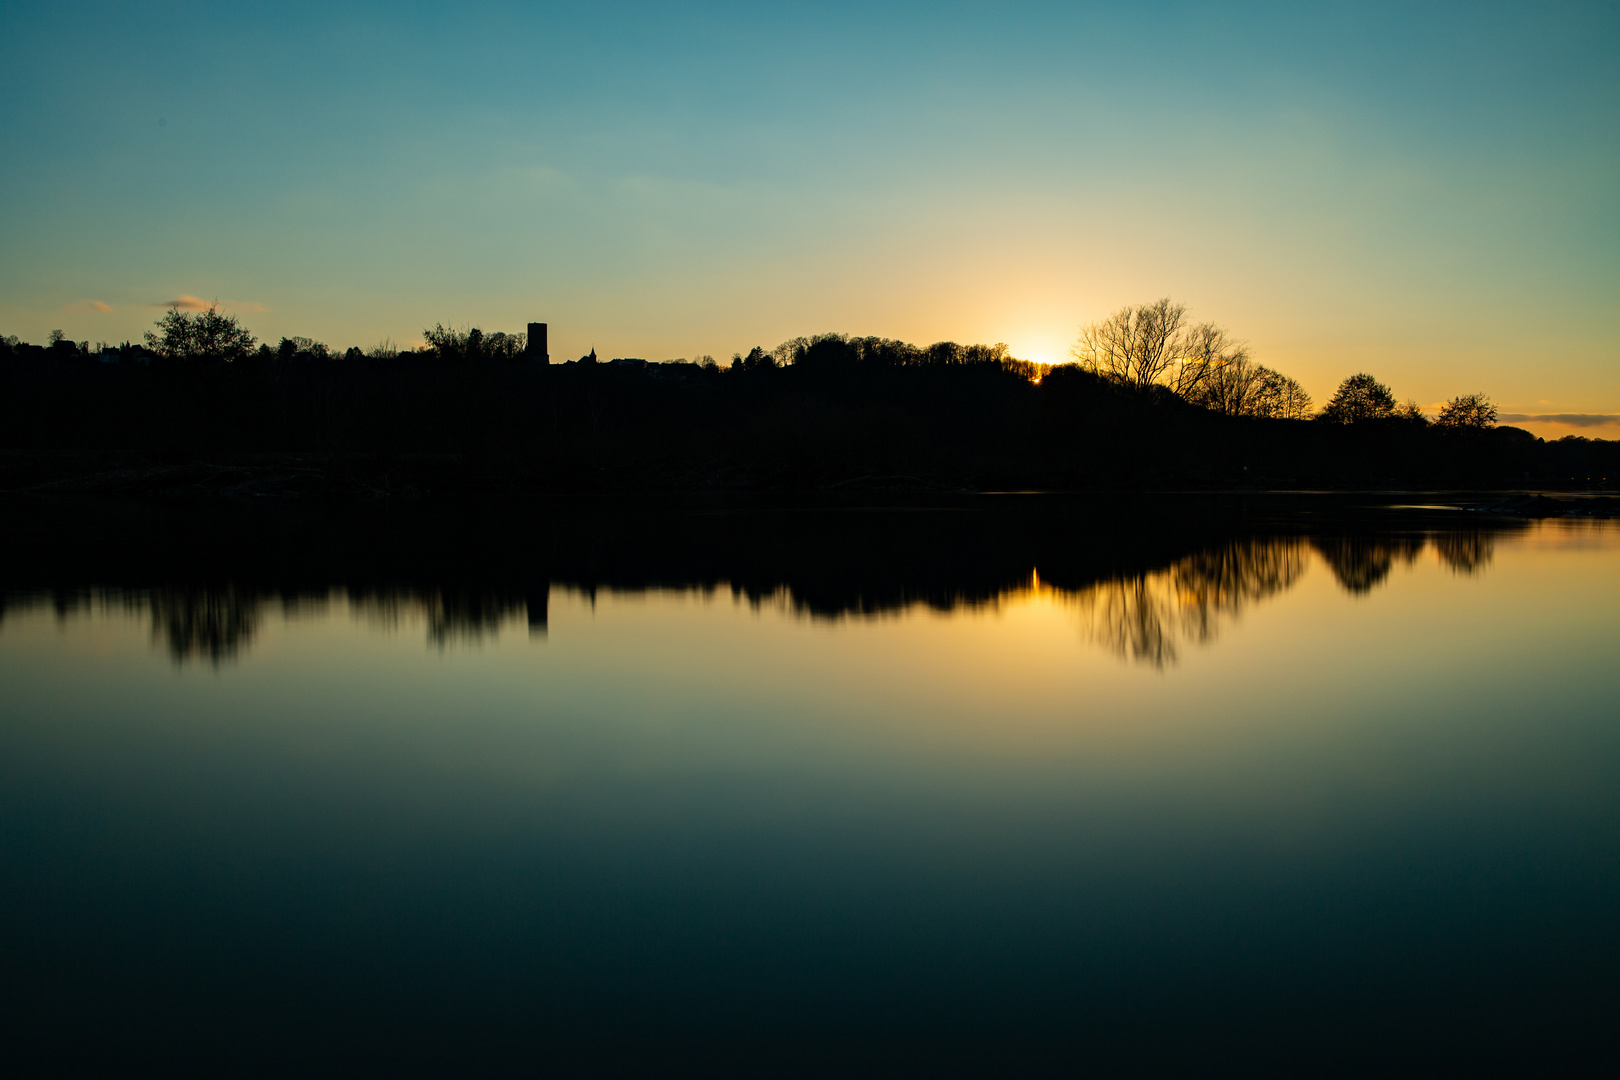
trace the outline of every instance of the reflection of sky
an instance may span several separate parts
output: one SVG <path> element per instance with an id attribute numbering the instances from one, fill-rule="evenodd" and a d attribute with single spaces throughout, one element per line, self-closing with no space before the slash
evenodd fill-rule
<path id="1" fill-rule="evenodd" d="M 154 313 L 143 304 L 189 294 L 235 302 L 259 337 L 305 334 L 342 346 L 412 338 L 436 319 L 515 330 L 532 317 L 552 322 L 554 355 L 719 356 L 827 328 L 919 340 L 1007 341 L 1017 354 L 1059 360 L 1077 324 L 1124 303 L 1172 294 L 1252 342 L 1260 359 L 1300 377 L 1320 401 L 1343 375 L 1366 368 L 1425 405 L 1478 388 L 1523 414 L 1616 413 L 1617 157 L 1616 14 L 1603 5 L 1424 4 L 1274 5 L 735 4 L 174 4 L 154 8 L 120 4 L 6 5 L 8 61 L 1 71 L 0 330 L 38 341 L 54 326 L 88 340 L 135 338 Z"/>
<path id="2" fill-rule="evenodd" d="M 136 603 L 101 602 L 60 617 L 48 605 L 14 608 L 0 626 L 0 642 L 12 660 L 11 686 L 49 698 L 79 676 L 156 680 L 179 708 L 198 677 L 248 713 L 270 717 L 321 712 L 320 697 L 334 687 L 375 701 L 366 710 L 417 715 L 431 726 L 439 713 L 414 701 L 458 701 L 488 717 L 535 708 L 637 733 L 655 716 L 658 741 L 731 717 L 748 743 L 762 715 L 778 733 L 838 741 L 859 728 L 861 744 L 883 732 L 989 746 L 1019 730 L 1084 741 L 1107 731 L 1208 729 L 1207 711 L 1222 715 L 1221 738 L 1258 717 L 1293 724 L 1298 704 L 1334 687 L 1312 711 L 1353 716 L 1390 695 L 1422 702 L 1439 689 L 1492 701 L 1541 692 L 1547 671 L 1579 668 L 1611 642 L 1620 589 L 1619 534 L 1608 522 L 1544 522 L 1479 542 L 1476 533 L 1386 536 L 1361 540 L 1348 570 L 1329 564 L 1345 546 L 1294 539 L 1243 542 L 1182 559 L 1160 571 L 1074 590 L 1055 589 L 1037 577 L 992 601 L 941 612 L 922 605 L 867 616 L 810 617 L 785 590 L 753 605 L 724 586 L 712 591 L 551 590 L 548 633 L 532 637 L 523 608 L 495 609 L 479 625 L 444 627 L 440 600 L 306 599 L 285 609 L 268 602 L 252 617 L 253 629 L 223 667 L 170 668 L 164 611 Z M 1136 647 L 1145 633 L 1169 644 L 1168 656 Z"/>
<path id="3" fill-rule="evenodd" d="M 1463 578 L 1481 575 L 1491 568 L 1500 539 L 1527 551 L 1603 550 L 1615 540 L 1611 521 L 1566 518 L 1535 522 L 1514 519 L 1487 522 L 1488 528 L 1252 536 L 1199 548 L 1156 569 L 1102 576 L 1081 585 L 1054 585 L 1036 565 L 1023 582 L 1007 577 L 1000 588 L 932 580 L 924 585 L 899 579 L 871 590 L 838 587 L 823 579 L 741 583 L 718 579 L 684 588 L 671 582 L 651 589 L 609 586 L 590 581 L 552 581 L 548 588 L 391 588 L 276 590 L 243 588 L 236 585 L 72 588 L 10 592 L 1 597 L 0 623 L 33 609 L 50 609 L 62 620 L 120 612 L 148 618 L 152 643 L 163 643 L 176 663 L 229 662 L 253 644 L 266 617 L 277 613 L 284 619 L 331 619 L 343 612 L 381 633 L 424 623 L 428 642 L 440 648 L 497 637 L 512 626 L 526 627 L 530 639 L 545 639 L 550 594 L 582 596 L 594 612 L 598 594 L 642 602 L 653 596 L 713 603 L 719 594 L 758 611 L 823 621 L 904 619 L 923 610 L 969 615 L 1047 601 L 1070 611 L 1083 639 L 1124 659 L 1158 668 L 1175 666 L 1185 648 L 1209 645 L 1247 609 L 1294 588 L 1318 561 L 1342 590 L 1360 598 L 1386 587 L 1395 571 L 1425 558 Z"/>
<path id="4" fill-rule="evenodd" d="M 54 941 L 114 964 L 148 949 L 216 995 L 297 986 L 299 1006 L 341 1016 L 355 1004 L 439 1019 L 543 995 L 630 1028 L 667 1014 L 715 1022 L 842 1024 L 846 1009 L 882 1018 L 1054 1010 L 1064 1026 L 1150 1001 L 1157 1024 L 1189 994 L 1199 1015 L 1252 1009 L 1283 1027 L 1342 990 L 1350 1027 L 1380 1031 L 1377 1009 L 1426 1022 L 1488 974 L 1519 996 L 1564 986 L 1579 1005 L 1583 980 L 1612 970 L 1616 803 L 1620 532 L 1552 523 L 1500 538 L 1485 569 L 1461 574 L 1431 546 L 1366 592 L 1348 593 L 1312 548 L 1292 586 L 1248 605 L 1167 668 L 1128 662 L 1094 643 L 1083 603 L 1036 583 L 991 605 L 829 621 L 704 593 L 553 591 L 543 640 L 516 619 L 496 634 L 426 646 L 426 611 L 350 612 L 344 599 L 264 620 L 251 647 L 223 666 L 170 664 L 142 613 L 116 606 L 63 621 L 41 608 L 8 615 L 0 634 L 0 880 L 29 883 L 7 900 L 21 963 L 55 964 Z M 1169 571 L 1152 585 L 1173 602 Z"/>

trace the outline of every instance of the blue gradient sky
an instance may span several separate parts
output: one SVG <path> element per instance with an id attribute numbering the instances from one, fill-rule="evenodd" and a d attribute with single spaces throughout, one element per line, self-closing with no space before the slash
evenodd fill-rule
<path id="1" fill-rule="evenodd" d="M 55 326 L 79 340 L 135 339 L 169 298 L 221 298 L 262 339 L 302 333 L 340 346 L 414 340 L 433 321 L 515 330 L 532 318 L 552 323 L 552 355 L 718 356 L 818 331 L 1008 343 L 1018 355 L 1060 361 L 1078 325 L 1124 304 L 1171 295 L 1250 342 L 1260 360 L 1297 376 L 1321 400 L 1345 374 L 1366 369 L 1424 405 L 1480 389 L 1517 414 L 1620 414 L 1620 10 L 1611 4 L 644 4 L 5 4 L 0 86 L 0 331 L 39 341 Z M 1620 428 L 1524 424 L 1542 434 L 1620 435 Z"/>

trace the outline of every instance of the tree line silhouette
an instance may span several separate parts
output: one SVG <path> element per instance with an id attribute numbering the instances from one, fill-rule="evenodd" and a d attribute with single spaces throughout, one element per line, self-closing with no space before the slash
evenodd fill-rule
<path id="1" fill-rule="evenodd" d="M 1494 426 L 1496 410 L 1484 394 L 1461 395 L 1431 419 L 1365 372 L 1348 377 L 1321 411 L 1297 382 L 1259 364 L 1219 326 L 1189 323 L 1184 307 L 1164 300 L 1123 310 L 1083 330 L 1070 363 L 1050 367 L 1017 359 L 1002 345 L 916 344 L 828 333 L 737 353 L 724 367 L 709 357 L 650 364 L 641 360 L 535 362 L 524 335 L 431 326 L 421 348 L 334 349 L 305 337 L 260 344 L 231 314 L 168 310 L 144 344 L 94 350 L 56 335 L 47 347 L 0 340 L 0 488 L 77 482 L 107 490 L 209 490 L 189 466 L 214 466 L 218 483 L 247 493 L 919 488 L 955 489 L 1392 486 L 1605 486 L 1620 468 L 1620 443 L 1571 437 L 1548 444 L 1519 429 Z"/>
<path id="2" fill-rule="evenodd" d="M 1079 635 L 1127 659 L 1160 667 L 1175 663 L 1181 646 L 1205 644 L 1247 607 L 1293 587 L 1314 549 L 1346 591 L 1366 594 L 1429 547 L 1458 573 L 1473 573 L 1489 563 L 1496 535 L 1526 527 L 1514 519 L 1485 519 L 1461 528 L 1443 516 L 1413 521 L 1315 501 L 1311 528 L 1285 504 L 1248 505 L 1228 495 L 1174 502 L 1119 496 L 1100 509 L 1092 497 L 955 496 L 866 503 L 577 503 L 550 505 L 521 501 L 280 502 L 12 499 L 6 507 L 10 528 L 0 535 L 0 616 L 48 605 L 62 617 L 107 607 L 142 614 L 175 661 L 224 661 L 248 647 L 267 614 L 322 610 L 337 596 L 363 617 L 385 623 L 419 617 L 432 643 L 480 637 L 516 621 L 544 634 L 554 588 L 586 594 L 672 590 L 727 594 L 753 606 L 778 606 L 810 619 L 866 618 L 923 605 L 942 612 L 996 605 L 1039 587 L 1074 609 Z"/>

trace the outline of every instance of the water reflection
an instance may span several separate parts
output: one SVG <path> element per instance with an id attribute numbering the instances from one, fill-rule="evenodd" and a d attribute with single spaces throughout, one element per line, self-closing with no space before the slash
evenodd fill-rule
<path id="1" fill-rule="evenodd" d="M 1436 537 L 1435 542 L 1439 558 L 1455 572 L 1464 575 L 1472 575 L 1484 569 L 1492 560 L 1495 544 L 1495 536 L 1487 532 L 1476 530 L 1447 532 Z"/>
<path id="2" fill-rule="evenodd" d="M 259 598 L 244 594 L 232 585 L 217 589 L 174 588 L 153 591 L 142 597 L 125 595 L 125 606 L 140 606 L 142 598 L 150 613 L 153 638 L 166 640 L 170 653 L 176 660 L 203 657 L 215 662 L 232 655 L 249 642 L 260 622 L 262 604 Z"/>
<path id="3" fill-rule="evenodd" d="M 1470 575 L 1482 570 L 1491 562 L 1495 541 L 1495 534 L 1478 528 L 1439 531 L 1431 535 L 1353 535 L 1317 537 L 1312 542 L 1344 589 L 1354 594 L 1366 594 L 1384 582 L 1396 564 L 1412 565 L 1432 540 L 1440 561 L 1459 574 Z"/>
<path id="4" fill-rule="evenodd" d="M 1236 618 L 1245 607 L 1290 588 L 1304 575 L 1307 564 L 1306 543 L 1297 537 L 1252 538 L 1190 555 L 1163 571 L 1106 581 L 1073 595 L 1090 639 L 1122 657 L 1164 668 L 1177 660 L 1179 643 L 1206 644 L 1215 638 L 1220 621 Z"/>
<path id="5" fill-rule="evenodd" d="M 176 663 L 203 661 L 216 665 L 231 660 L 249 647 L 268 613 L 278 613 L 284 619 L 325 616 L 331 610 L 334 594 L 298 595 L 253 595 L 231 585 L 219 587 L 160 587 L 144 590 L 94 589 L 34 598 L 35 603 L 49 603 L 60 619 L 92 614 L 98 609 L 117 608 L 149 617 L 153 643 L 163 645 Z M 496 633 L 511 620 L 527 618 L 533 630 L 543 635 L 546 622 L 546 595 L 515 596 L 489 592 L 405 590 L 340 590 L 335 593 L 354 616 L 379 629 L 396 630 L 402 623 L 425 622 L 427 643 L 442 648 L 456 642 L 474 642 Z M 11 597 L 12 610 L 32 606 L 27 595 Z"/>
<path id="6" fill-rule="evenodd" d="M 1340 585 L 1353 594 L 1366 594 L 1384 582 L 1397 562 L 1409 565 L 1414 562 L 1426 546 L 1427 538 L 1422 536 L 1373 537 L 1369 536 L 1341 536 L 1314 539 L 1313 544 L 1329 566 Z"/>
<path id="7" fill-rule="evenodd" d="M 420 622 L 432 647 L 477 641 L 518 620 L 544 639 L 552 587 L 582 593 L 729 590 L 736 602 L 776 606 L 811 620 L 875 619 L 920 606 L 945 613 L 1015 602 L 1035 589 L 1073 608 L 1082 638 L 1128 661 L 1163 668 L 1175 664 L 1186 648 L 1206 645 L 1246 609 L 1295 586 L 1318 555 L 1342 589 L 1362 596 L 1386 585 L 1394 566 L 1414 563 L 1432 543 L 1437 558 L 1460 574 L 1477 574 L 1491 563 L 1497 528 L 1368 527 L 1304 529 L 1176 503 L 1103 516 L 1080 504 L 1004 504 L 987 514 L 972 506 L 783 513 L 530 509 L 518 517 L 469 522 L 466 509 L 422 508 L 411 514 L 310 520 L 308 507 L 262 513 L 34 504 L 8 539 L 7 578 L 0 581 L 0 621 L 8 610 L 49 604 L 64 619 L 105 606 L 140 612 L 150 620 L 153 637 L 177 663 L 229 661 L 250 647 L 266 616 L 324 615 L 336 597 L 367 624 L 386 630 Z"/>
<path id="8" fill-rule="evenodd" d="M 1143 1052 L 1170 1030 L 1204 1062 L 1279 1046 L 1277 1073 L 1321 1071 L 1322 1047 L 1366 1046 L 1370 1073 L 1427 1037 L 1434 1072 L 1508 1031 L 1543 1072 L 1547 1049 L 1597 1041 L 1616 1005 L 1620 729 L 1614 722 L 1620 539 L 1606 523 L 1492 527 L 1461 514 L 1279 515 L 1254 501 L 1105 505 L 1090 497 L 902 507 L 579 507 L 59 504 L 0 507 L 0 619 L 0 663 L 0 888 L 12 930 L 0 949 L 12 1036 L 57 1046 L 210 1043 L 209 1059 L 267 1046 L 303 1063 L 347 1044 L 387 1047 L 410 1071 L 468 1071 L 468 1053 L 591 1060 L 594 1072 L 653 1073 L 641 1059 L 600 1063 L 604 1046 L 713 1075 L 774 1073 L 796 1053 L 819 1076 L 874 1048 L 875 1072 L 1050 1072 L 1019 1052 L 1142 1072 Z M 711 1048 L 738 1046 L 747 1060 L 710 1062 Z"/>
<path id="9" fill-rule="evenodd" d="M 482 590 L 424 589 L 374 590 L 346 590 L 344 594 L 349 608 L 372 624 L 392 629 L 407 621 L 425 621 L 428 643 L 442 648 L 456 641 L 473 642 L 498 632 L 511 620 L 526 618 L 533 633 L 544 634 L 546 628 L 548 597 L 544 590 L 523 593 Z"/>

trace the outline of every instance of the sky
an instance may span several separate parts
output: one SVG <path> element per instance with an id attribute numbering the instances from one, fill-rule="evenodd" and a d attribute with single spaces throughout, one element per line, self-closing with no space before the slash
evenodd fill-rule
<path id="1" fill-rule="evenodd" d="M 1365 370 L 1429 409 L 1457 394 L 1485 391 L 1514 422 L 1539 434 L 1620 438 L 1620 7 L 1598 3 L 817 3 L 22 3 L 0 0 L 7 45 L 0 72 L 0 332 L 40 343 L 57 327 L 77 341 L 137 340 L 170 300 L 218 300 L 263 341 L 301 334 L 340 347 L 413 342 L 433 323 L 512 331 L 547 321 L 553 362 L 578 356 L 719 357 L 827 330 L 913 341 L 1005 342 L 1021 358 L 1061 362 L 1082 323 L 1167 295 L 1249 344 L 1257 360 L 1297 378 L 1322 402 L 1344 376 Z"/>

